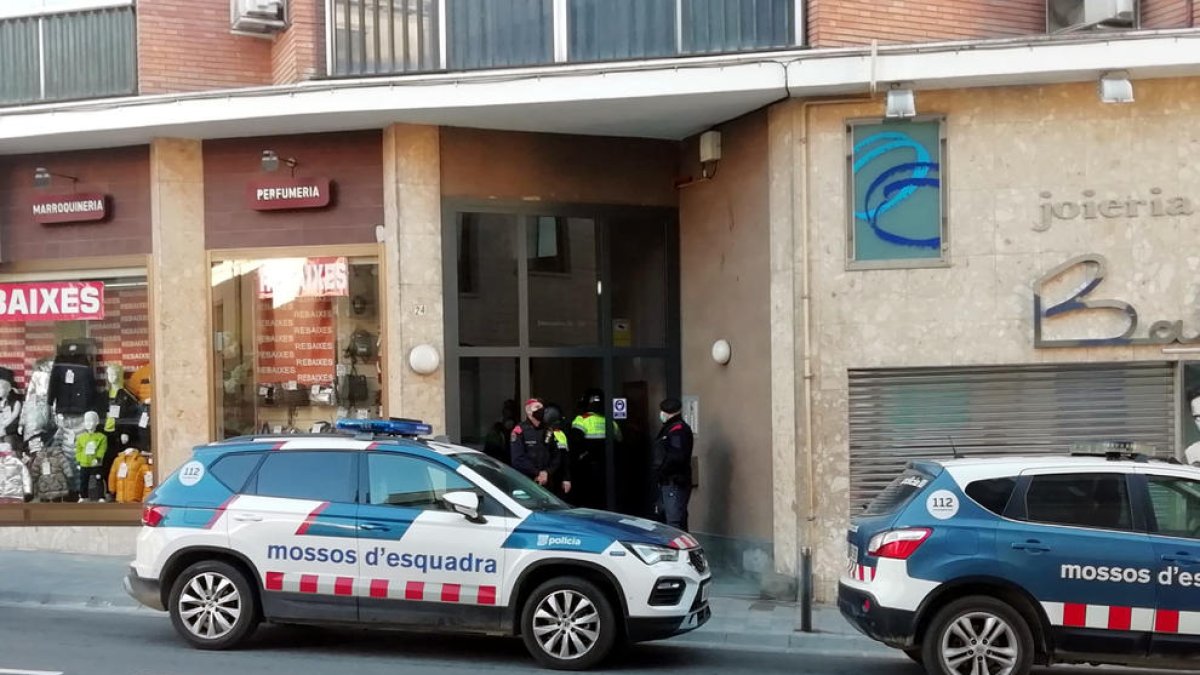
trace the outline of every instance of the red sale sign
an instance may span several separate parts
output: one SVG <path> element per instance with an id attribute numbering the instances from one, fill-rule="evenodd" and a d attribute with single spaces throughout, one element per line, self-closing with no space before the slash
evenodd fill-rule
<path id="1" fill-rule="evenodd" d="M 0 321 L 6 322 L 84 320 L 101 320 L 105 317 L 104 304 L 104 282 L 38 282 L 34 283 L 0 283 Z"/>

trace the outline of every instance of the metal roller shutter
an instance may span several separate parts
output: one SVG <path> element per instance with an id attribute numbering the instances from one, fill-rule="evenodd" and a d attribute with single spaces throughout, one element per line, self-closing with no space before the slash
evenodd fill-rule
<path id="1" fill-rule="evenodd" d="M 1175 425 L 1174 367 L 1169 362 L 1102 364 L 1055 364 L 1009 367 L 944 368 L 859 370 L 849 372 L 850 497 L 852 509 L 858 510 L 899 473 L 909 459 L 950 459 L 956 448 L 959 456 L 994 454 L 1049 454 L 1069 452 L 1074 443 L 1117 440 L 1153 444 L 1160 455 L 1173 455 Z"/>

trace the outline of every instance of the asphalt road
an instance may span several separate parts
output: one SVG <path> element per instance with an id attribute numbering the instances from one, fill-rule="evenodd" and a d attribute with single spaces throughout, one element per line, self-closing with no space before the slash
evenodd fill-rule
<path id="1" fill-rule="evenodd" d="M 535 667 L 519 641 L 504 639 L 418 636 L 386 632 L 269 627 L 261 628 L 248 648 L 232 652 L 200 652 L 187 647 L 175 635 L 165 615 L 61 608 L 0 607 L 0 675 L 21 673 L 78 675 L 233 675 L 239 673 L 294 675 L 344 674 L 367 675 L 471 674 L 486 672 L 529 672 Z M 607 671 L 633 674 L 674 672 L 769 675 L 824 674 L 920 675 L 922 671 L 899 656 L 814 656 L 799 652 L 711 649 L 669 641 L 634 647 L 607 667 Z M 1096 669 L 1055 669 L 1040 675 L 1083 675 Z"/>

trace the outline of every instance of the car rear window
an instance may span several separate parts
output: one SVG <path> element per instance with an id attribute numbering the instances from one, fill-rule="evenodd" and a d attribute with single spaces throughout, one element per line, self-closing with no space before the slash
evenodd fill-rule
<path id="1" fill-rule="evenodd" d="M 873 516 L 884 515 L 894 513 L 904 506 L 929 483 L 931 477 L 919 470 L 910 468 L 894 480 L 870 502 L 865 511 L 864 515 Z"/>
<path id="2" fill-rule="evenodd" d="M 245 485 L 247 480 L 257 465 L 261 457 L 261 453 L 239 453 L 227 455 L 218 459 L 210 468 L 210 473 L 232 491 L 239 492 Z"/>
<path id="3" fill-rule="evenodd" d="M 965 491 L 967 496 L 988 510 L 998 515 L 1002 515 L 1006 508 L 1016 484 L 1016 477 L 1003 477 L 998 478 L 975 481 L 967 485 Z"/>

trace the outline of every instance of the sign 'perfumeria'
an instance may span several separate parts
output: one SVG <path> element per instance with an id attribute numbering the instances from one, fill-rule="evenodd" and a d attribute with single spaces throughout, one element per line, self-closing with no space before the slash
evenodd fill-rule
<path id="1" fill-rule="evenodd" d="M 107 195 L 95 193 L 74 193 L 61 195 L 41 195 L 34 197 L 31 208 L 33 221 L 40 224 L 51 224 L 101 221 L 107 217 Z"/>
<path id="2" fill-rule="evenodd" d="M 331 184 L 328 178 L 283 178 L 257 181 L 252 181 L 246 185 L 245 197 L 247 207 L 253 210 L 262 211 L 324 208 L 329 205 L 331 198 Z"/>

